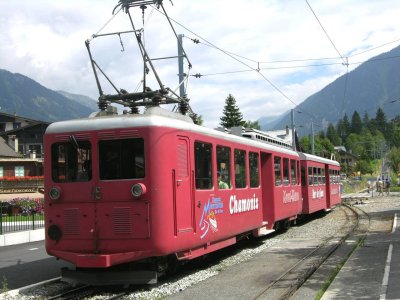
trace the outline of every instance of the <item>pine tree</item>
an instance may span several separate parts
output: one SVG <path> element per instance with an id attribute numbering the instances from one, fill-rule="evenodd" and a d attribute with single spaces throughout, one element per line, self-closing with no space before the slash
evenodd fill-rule
<path id="1" fill-rule="evenodd" d="M 326 135 L 327 137 L 331 142 L 334 146 L 338 146 L 341 145 L 341 141 L 340 137 L 337 132 L 335 128 L 332 124 L 329 124 L 328 126 Z"/>
<path id="2" fill-rule="evenodd" d="M 240 126 L 244 125 L 243 116 L 238 107 L 236 104 L 236 101 L 234 97 L 230 94 L 229 95 L 225 101 L 225 107 L 224 105 L 223 116 L 219 119 L 221 120 L 220 125 L 226 128 L 234 127 L 236 126 Z"/>
<path id="3" fill-rule="evenodd" d="M 386 133 L 387 125 L 387 121 L 386 116 L 382 108 L 378 108 L 375 119 L 377 128 L 380 131 L 385 134 Z"/>
<path id="4" fill-rule="evenodd" d="M 362 129 L 362 122 L 360 116 L 357 111 L 354 111 L 351 121 L 351 123 L 350 128 L 352 133 L 360 134 Z"/>

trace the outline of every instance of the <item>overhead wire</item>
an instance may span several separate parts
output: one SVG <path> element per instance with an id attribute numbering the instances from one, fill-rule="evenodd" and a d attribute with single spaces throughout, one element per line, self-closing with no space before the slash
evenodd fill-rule
<path id="1" fill-rule="evenodd" d="M 348 78 L 348 68 L 350 64 L 348 61 L 348 57 L 344 57 L 339 51 L 335 45 L 315 13 L 308 1 L 305 1 L 314 15 L 325 34 L 340 57 L 324 58 L 318 58 L 296 59 L 289 60 L 267 61 L 259 61 L 222 49 L 193 31 L 176 20 L 170 17 L 172 21 L 186 30 L 198 38 L 198 39 L 190 39 L 195 43 L 204 45 L 215 49 L 221 52 L 249 68 L 248 70 L 240 70 L 220 72 L 205 74 L 197 73 L 191 76 L 198 78 L 205 76 L 211 76 L 229 74 L 249 72 L 253 72 L 255 71 L 277 91 L 285 98 L 295 105 L 295 109 L 299 105 L 291 99 L 277 86 L 264 75 L 260 72 L 263 70 L 282 69 L 316 67 L 334 65 L 338 65 L 340 64 L 346 66 L 346 72 L 344 96 L 343 104 L 345 101 Z M 334 60 L 336 59 L 341 59 L 342 63 L 324 63 L 307 65 L 293 66 L 262 67 L 259 64 L 287 63 L 326 60 Z M 394 41 L 382 45 L 351 55 L 353 56 L 367 52 L 394 42 Z M 237 58 L 249 61 L 253 63 L 257 63 L 257 68 L 253 67 Z M 302 111 L 313 118 L 315 117 L 312 114 Z M 199 38 L 205 42 L 206 43 L 201 42 Z"/>
<path id="2" fill-rule="evenodd" d="M 317 21 L 323 31 L 333 47 L 342 59 L 344 67 L 345 66 L 346 66 L 345 83 L 343 95 L 342 108 L 342 113 L 343 115 L 346 99 L 347 90 L 348 72 L 348 66 L 349 66 L 348 62 L 348 58 L 345 59 L 339 51 L 327 32 L 319 19 L 317 15 L 309 3 L 308 0 L 305 0 L 306 3 Z"/>
<path id="3" fill-rule="evenodd" d="M 343 60 L 343 64 L 346 65 L 347 62 L 337 48 L 333 42 L 329 35 L 320 21 L 318 17 L 309 3 L 308 0 L 305 0 L 305 1 L 316 19 L 319 24 L 321 28 L 324 32 L 326 36 L 338 54 L 342 59 Z"/>
<path id="4" fill-rule="evenodd" d="M 280 89 L 270 80 L 263 74 L 259 70 L 240 60 L 233 55 L 217 46 L 206 39 L 197 34 L 179 22 L 174 19 L 170 17 L 169 17 L 171 21 L 175 22 L 175 23 L 194 35 L 205 41 L 207 43 L 223 53 L 241 64 L 242 64 L 249 68 L 250 70 L 255 71 L 267 82 L 279 93 L 293 104 L 298 107 L 298 104 L 296 103 L 289 97 Z M 159 13 L 163 14 L 163 13 L 158 10 Z"/>
<path id="5" fill-rule="evenodd" d="M 348 61 L 348 57 L 344 57 L 339 51 L 323 26 L 318 17 L 307 0 L 305 0 L 308 6 L 335 50 L 338 53 L 339 57 L 325 58 L 317 58 L 297 59 L 289 60 L 267 61 L 259 61 L 236 54 L 221 48 L 191 30 L 176 20 L 168 16 L 169 19 L 205 42 L 203 43 L 196 39 L 192 39 L 195 43 L 200 43 L 204 45 L 216 49 L 250 69 L 246 70 L 241 70 L 221 72 L 206 74 L 198 74 L 190 75 L 199 78 L 205 76 L 210 76 L 228 74 L 249 72 L 253 72 L 255 71 L 279 93 L 297 107 L 299 106 L 291 99 L 277 86 L 264 75 L 260 71 L 265 70 L 298 68 L 303 68 L 325 66 L 341 64 L 347 66 L 346 74 L 344 96 L 346 96 L 347 82 L 348 67 L 350 64 Z M 326 60 L 333 60 L 335 59 L 341 59 L 342 63 L 326 63 L 306 65 L 292 66 L 262 67 L 260 67 L 260 64 L 287 63 Z M 376 47 L 374 47 L 361 52 L 350 55 L 349 57 L 351 57 L 365 53 L 395 42 L 400 40 L 398 39 Z M 237 58 L 245 60 L 255 63 L 259 66 L 256 68 Z M 165 9 L 164 13 L 159 10 L 154 10 L 166 16 Z M 306 112 L 301 111 L 308 114 L 313 117 L 312 115 Z M 354 65 L 359 63 L 350 63 Z M 189 83 L 186 80 L 186 85 Z"/>

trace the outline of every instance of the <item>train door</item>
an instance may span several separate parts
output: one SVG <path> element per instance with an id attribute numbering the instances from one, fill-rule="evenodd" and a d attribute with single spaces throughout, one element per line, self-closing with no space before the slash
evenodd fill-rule
<path id="1" fill-rule="evenodd" d="M 176 160 L 177 162 L 175 174 L 175 184 L 174 188 L 175 192 L 175 197 L 174 201 L 176 231 L 178 235 L 185 232 L 193 232 L 194 225 L 193 222 L 193 200 L 191 186 L 191 174 L 192 172 L 190 166 L 190 147 L 189 140 L 187 137 L 179 136 L 177 138 L 177 143 Z"/>
<path id="2" fill-rule="evenodd" d="M 108 241 L 115 240 L 143 239 L 150 237 L 149 216 L 150 206 L 149 201 L 146 201 L 146 197 L 133 197 L 132 188 L 137 184 L 147 184 L 145 170 L 145 138 L 141 137 L 135 132 L 123 131 L 116 132 L 104 132 L 98 133 L 98 140 L 96 145 L 97 151 L 93 153 L 93 157 L 96 163 L 93 164 L 93 180 L 92 195 L 94 203 L 95 227 L 95 238 L 106 245 Z M 118 244 L 123 248 L 123 243 Z"/>
<path id="3" fill-rule="evenodd" d="M 270 229 L 273 227 L 274 211 L 274 182 L 273 169 L 274 171 L 273 157 L 271 153 L 261 152 L 261 175 L 262 197 L 263 219 L 268 222 L 267 228 Z"/>

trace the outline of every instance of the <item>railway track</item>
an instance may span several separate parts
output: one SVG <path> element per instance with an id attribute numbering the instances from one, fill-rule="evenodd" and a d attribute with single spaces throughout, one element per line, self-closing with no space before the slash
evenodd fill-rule
<path id="1" fill-rule="evenodd" d="M 339 238 L 335 236 L 328 237 L 316 248 L 309 252 L 272 282 L 253 299 L 290 299 L 317 270 L 345 243 L 349 241 L 355 246 L 349 248 L 346 258 L 347 259 L 356 248 L 363 243 L 368 233 L 370 227 L 371 221 L 369 214 L 359 207 L 353 205 L 363 204 L 364 197 L 354 197 L 344 202 L 341 208 L 346 214 L 348 221 L 352 221 L 353 225 L 349 227 L 346 223 L 342 228 L 343 235 Z M 337 272 L 337 268 L 331 272 Z"/>

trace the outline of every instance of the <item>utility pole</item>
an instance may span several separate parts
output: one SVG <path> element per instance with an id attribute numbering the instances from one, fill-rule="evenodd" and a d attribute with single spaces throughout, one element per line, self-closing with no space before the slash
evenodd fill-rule
<path id="1" fill-rule="evenodd" d="M 314 129 L 313 122 L 311 122 L 311 139 L 312 151 L 312 155 L 315 155 L 315 146 L 314 133 Z"/>
<path id="2" fill-rule="evenodd" d="M 295 152 L 296 150 L 295 135 L 295 131 L 294 114 L 294 109 L 292 109 L 291 112 L 291 121 L 292 137 L 292 147 Z"/>
<path id="3" fill-rule="evenodd" d="M 184 72 L 184 65 L 183 60 L 185 55 L 184 54 L 182 43 L 183 38 L 183 34 L 179 34 L 178 37 L 178 67 L 179 73 L 178 75 L 180 87 L 179 85 L 180 95 L 180 97 L 184 97 L 186 94 L 185 90 L 184 83 L 183 83 L 185 75 Z"/>

